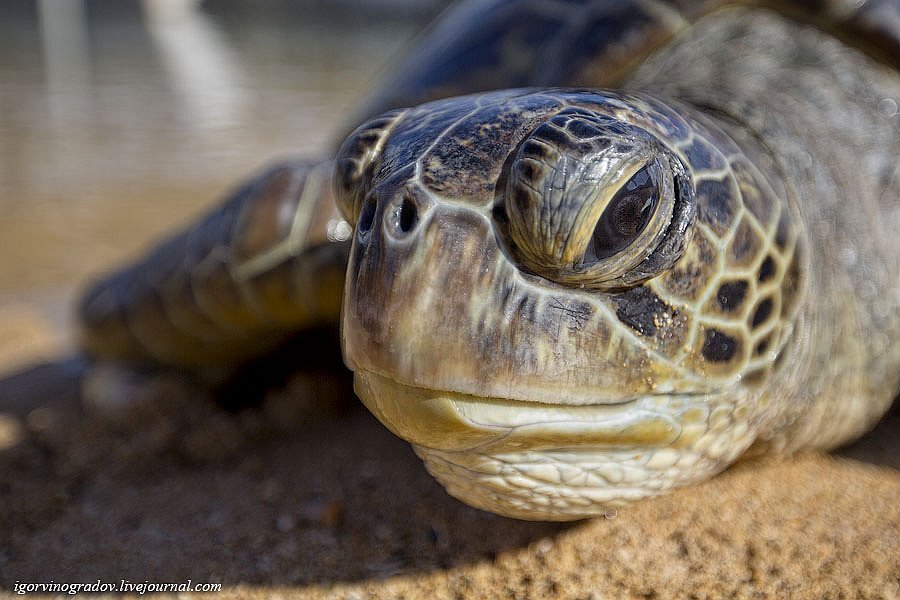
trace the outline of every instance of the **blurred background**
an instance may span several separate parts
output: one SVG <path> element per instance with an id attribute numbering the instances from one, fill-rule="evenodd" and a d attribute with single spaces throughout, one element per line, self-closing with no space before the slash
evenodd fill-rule
<path id="1" fill-rule="evenodd" d="M 0 5 L 0 342 L 0 375 L 71 347 L 71 311 L 76 295 L 89 277 L 132 257 L 164 233 L 217 202 L 231 187 L 265 163 L 287 155 L 327 154 L 339 136 L 356 125 L 349 122 L 368 88 L 404 46 L 447 2 L 440 0 L 266 0 L 249 3 L 236 0 L 4 0 Z"/>

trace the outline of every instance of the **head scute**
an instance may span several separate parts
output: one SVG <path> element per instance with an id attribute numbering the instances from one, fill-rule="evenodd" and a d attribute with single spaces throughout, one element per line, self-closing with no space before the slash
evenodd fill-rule
<path id="1" fill-rule="evenodd" d="M 367 183 L 371 178 L 386 140 L 395 124 L 405 113 L 407 109 L 398 109 L 383 114 L 366 122 L 349 135 L 341 146 L 335 159 L 334 176 L 334 189 L 338 207 L 350 223 L 355 225 L 359 217 Z"/>
<path id="2" fill-rule="evenodd" d="M 671 266 L 685 252 L 695 211 L 688 170 L 663 142 L 651 133 L 620 118 L 579 107 L 569 107 L 542 123 L 519 145 L 512 160 L 503 197 L 515 254 L 526 268 L 558 283 L 608 290 L 637 285 Z"/>

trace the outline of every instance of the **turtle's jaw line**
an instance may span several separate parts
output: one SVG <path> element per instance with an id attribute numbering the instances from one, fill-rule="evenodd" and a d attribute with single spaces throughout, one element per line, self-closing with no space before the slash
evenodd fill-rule
<path id="1" fill-rule="evenodd" d="M 605 513 L 609 508 L 709 477 L 729 464 L 751 444 L 757 433 L 750 416 L 740 410 L 748 402 L 738 393 L 641 396 L 620 404 L 566 405 L 508 400 L 411 386 L 365 369 L 355 370 L 355 392 L 379 420 L 397 435 L 411 442 L 428 469 L 452 495 L 473 506 L 514 518 L 548 520 L 572 520 Z"/>
<path id="2" fill-rule="evenodd" d="M 682 425 L 678 416 L 659 409 L 655 397 L 640 398 L 621 403 L 573 406 L 482 397 L 456 392 L 430 389 L 407 385 L 374 372 L 358 369 L 354 375 L 355 392 L 375 416 L 397 435 L 417 445 L 443 451 L 518 452 L 530 450 L 645 448 L 669 446 L 681 436 Z"/>

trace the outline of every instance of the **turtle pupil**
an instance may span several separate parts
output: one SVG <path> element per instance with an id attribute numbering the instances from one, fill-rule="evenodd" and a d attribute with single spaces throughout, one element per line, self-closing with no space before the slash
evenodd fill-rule
<path id="1" fill-rule="evenodd" d="M 604 259 L 624 249 L 641 233 L 650 221 L 658 201 L 658 189 L 656 183 L 656 169 L 651 165 L 642 169 L 627 182 L 613 198 L 600 217 L 593 234 L 593 256 L 586 256 L 586 261 Z"/>
<path id="2" fill-rule="evenodd" d="M 623 198 L 614 206 L 613 226 L 621 237 L 632 237 L 641 231 L 646 224 L 653 204 L 652 197 L 643 198 L 637 195 L 631 195 Z"/>

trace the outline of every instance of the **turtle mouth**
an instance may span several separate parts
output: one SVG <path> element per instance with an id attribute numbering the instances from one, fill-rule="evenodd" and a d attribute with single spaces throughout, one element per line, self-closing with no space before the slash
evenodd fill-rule
<path id="1" fill-rule="evenodd" d="M 442 451 L 517 452 L 528 450 L 560 450 L 580 448 L 644 448 L 669 446 L 681 437 L 686 415 L 681 410 L 673 411 L 663 396 L 643 396 L 616 404 L 564 405 L 476 396 L 464 393 L 411 386 L 374 372 L 358 369 L 354 376 L 354 390 L 366 406 L 382 423 L 398 436 L 414 444 Z"/>

